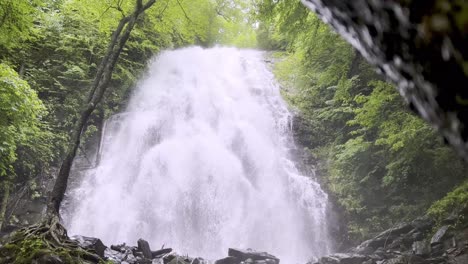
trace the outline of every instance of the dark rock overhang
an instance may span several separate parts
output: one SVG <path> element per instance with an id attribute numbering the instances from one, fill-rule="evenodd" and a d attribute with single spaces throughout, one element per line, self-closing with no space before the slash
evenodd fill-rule
<path id="1" fill-rule="evenodd" d="M 468 1 L 462 0 L 405 0 L 401 1 L 389 0 L 301 0 L 305 5 L 316 12 L 324 21 L 330 24 L 349 42 L 360 51 L 367 60 L 377 67 L 391 80 L 396 83 L 400 92 L 413 110 L 439 130 L 447 141 L 466 159 L 468 158 Z"/>

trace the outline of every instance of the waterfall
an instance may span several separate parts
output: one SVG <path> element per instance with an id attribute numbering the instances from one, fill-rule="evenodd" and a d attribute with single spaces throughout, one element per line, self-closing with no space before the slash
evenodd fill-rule
<path id="1" fill-rule="evenodd" d="M 219 48 L 206 49 L 192 47 L 179 50 L 163 52 L 151 62 L 146 77 L 140 81 L 125 112 L 111 118 L 106 126 L 100 149 L 100 163 L 95 169 L 87 171 L 78 187 L 68 191 L 69 202 L 65 211 L 69 212 L 66 223 L 70 233 L 98 237 L 108 244 L 127 242 L 134 245 L 138 238 L 144 238 L 155 248 L 172 247 L 180 253 L 214 259 L 225 256 L 229 247 L 251 248 L 277 255 L 283 263 L 304 263 L 311 258 L 329 253 L 330 249 L 326 220 L 327 196 L 310 175 L 301 175 L 289 153 L 295 148 L 290 130 L 291 114 L 280 95 L 279 87 L 268 68 L 260 51 Z"/>

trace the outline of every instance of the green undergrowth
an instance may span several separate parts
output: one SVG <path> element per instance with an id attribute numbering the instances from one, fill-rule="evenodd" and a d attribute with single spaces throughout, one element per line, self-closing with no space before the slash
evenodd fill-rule
<path id="1" fill-rule="evenodd" d="M 462 184 L 449 193 L 443 198 L 434 203 L 428 210 L 428 215 L 432 216 L 436 221 L 439 227 L 446 218 L 456 217 L 455 222 L 455 226 L 463 228 L 468 226 L 468 180 Z"/>

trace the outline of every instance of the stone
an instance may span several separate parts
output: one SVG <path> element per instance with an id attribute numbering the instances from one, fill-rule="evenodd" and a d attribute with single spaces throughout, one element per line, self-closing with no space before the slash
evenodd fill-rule
<path id="1" fill-rule="evenodd" d="M 435 222 L 434 221 L 434 220 L 426 216 L 422 217 L 420 217 L 412 221 L 411 224 L 414 227 L 415 231 L 424 232 L 429 230 L 432 229 L 433 226 Z"/>
<path id="2" fill-rule="evenodd" d="M 391 245 L 393 241 L 403 234 L 406 234 L 413 230 L 413 226 L 410 224 L 401 224 L 396 227 L 385 231 L 381 233 L 375 237 L 364 242 L 356 248 L 355 253 L 366 254 L 370 250 L 368 248 L 376 249 L 380 247 L 386 247 Z M 397 243 L 392 246 L 397 246 Z"/>
<path id="3" fill-rule="evenodd" d="M 112 248 L 107 248 L 104 253 L 104 259 L 106 259 L 110 261 L 112 261 L 112 263 L 120 263 L 122 260 L 126 255 L 123 253 L 119 251 L 111 249 Z"/>
<path id="4" fill-rule="evenodd" d="M 203 263 L 203 259 L 199 258 L 194 258 L 190 264 L 202 264 Z"/>
<path id="5" fill-rule="evenodd" d="M 438 257 L 434 258 L 431 258 L 427 259 L 428 263 L 431 264 L 445 264 L 449 263 L 446 261 L 448 261 L 446 257 Z M 453 264 L 452 262 L 451 264 Z"/>
<path id="6" fill-rule="evenodd" d="M 131 254 L 127 254 L 124 258 L 124 260 L 131 264 L 137 263 L 137 259 L 134 255 L 130 253 Z"/>
<path id="7" fill-rule="evenodd" d="M 426 241 L 415 241 L 412 246 L 412 251 L 415 255 L 422 256 L 427 256 L 431 253 L 431 249 L 429 245 Z"/>
<path id="8" fill-rule="evenodd" d="M 237 258 L 240 261 L 244 261 L 248 259 L 252 259 L 253 261 L 266 260 L 270 260 L 274 261 L 275 264 L 279 264 L 279 259 L 276 257 L 272 255 L 265 252 L 257 252 L 250 249 L 244 250 L 232 248 L 228 248 L 228 256 Z"/>
<path id="9" fill-rule="evenodd" d="M 142 239 L 139 239 L 137 242 L 138 246 L 138 250 L 143 253 L 143 256 L 148 259 L 152 259 L 152 253 L 149 244 L 146 240 Z"/>
<path id="10" fill-rule="evenodd" d="M 222 259 L 220 259 L 215 261 L 215 264 L 240 264 L 240 261 L 235 257 L 230 256 Z"/>
<path id="11" fill-rule="evenodd" d="M 449 228 L 449 227 L 450 226 L 447 225 L 443 226 L 439 229 L 438 230 L 432 237 L 430 242 L 431 246 L 437 244 L 442 243 L 442 242 L 446 235 Z"/>
<path id="12" fill-rule="evenodd" d="M 412 232 L 411 235 L 411 239 L 414 241 L 419 241 L 423 239 L 424 238 L 424 234 L 421 232 L 415 231 L 417 232 Z"/>
<path id="13" fill-rule="evenodd" d="M 75 236 L 71 237 L 71 239 L 77 242 L 79 246 L 85 249 L 91 250 L 95 252 L 98 256 L 103 257 L 104 257 L 106 248 L 107 248 L 100 239 L 91 237 L 79 236 Z"/>
<path id="14" fill-rule="evenodd" d="M 431 245 L 431 256 L 439 256 L 443 254 L 444 252 L 443 245 L 441 244 L 433 244 L 435 245 Z"/>
<path id="15" fill-rule="evenodd" d="M 361 264 L 369 259 L 367 258 L 369 257 L 362 255 L 357 254 L 337 253 L 339 254 L 335 254 L 321 258 L 319 262 L 321 264 Z"/>
<path id="16" fill-rule="evenodd" d="M 110 249 L 120 252 L 122 252 L 122 253 L 126 251 L 125 249 L 126 245 L 124 242 L 123 244 L 117 245 L 112 245 L 111 244 Z"/>
<path id="17" fill-rule="evenodd" d="M 464 264 L 468 263 L 468 252 L 465 254 L 456 256 L 454 259 L 453 264 Z"/>
<path id="18" fill-rule="evenodd" d="M 171 254 L 166 254 L 163 258 L 163 260 L 164 264 L 167 264 L 175 258 L 178 257 L 175 253 L 169 253 Z"/>
<path id="19" fill-rule="evenodd" d="M 156 258 L 169 253 L 172 252 L 172 248 L 164 248 L 166 249 L 162 249 L 150 252 L 152 253 L 152 258 Z"/>
<path id="20" fill-rule="evenodd" d="M 187 264 L 187 262 L 185 262 L 184 258 L 178 257 L 176 257 L 172 259 L 168 264 Z"/>

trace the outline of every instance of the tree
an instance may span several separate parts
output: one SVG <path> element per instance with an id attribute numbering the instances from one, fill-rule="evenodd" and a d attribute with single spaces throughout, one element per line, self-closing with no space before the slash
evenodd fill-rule
<path id="1" fill-rule="evenodd" d="M 112 77 L 113 71 L 120 55 L 140 15 L 142 14 L 156 2 L 156 0 L 150 0 L 144 4 L 142 0 L 136 0 L 134 11 L 129 15 L 122 18 L 112 36 L 106 53 L 99 66 L 94 80 L 92 84 L 86 104 L 82 110 L 79 118 L 74 127 L 65 158 L 62 163 L 49 201 L 47 210 L 49 216 L 52 215 L 58 216 L 62 200 L 66 191 L 71 168 L 74 159 L 80 144 L 82 134 L 89 118 L 92 113 L 96 108 L 96 106 L 100 103 Z"/>
<path id="2" fill-rule="evenodd" d="M 17 149 L 22 145 L 27 145 L 35 139 L 42 136 L 40 119 L 45 113 L 45 108 L 35 91 L 31 89 L 27 82 L 21 79 L 17 73 L 7 65 L 0 63 L 0 159 L 0 168 L 1 190 L 3 194 L 0 209 L 0 227 L 3 225 L 7 202 L 8 200 L 12 182 L 15 176 L 13 165 L 17 158 Z"/>

